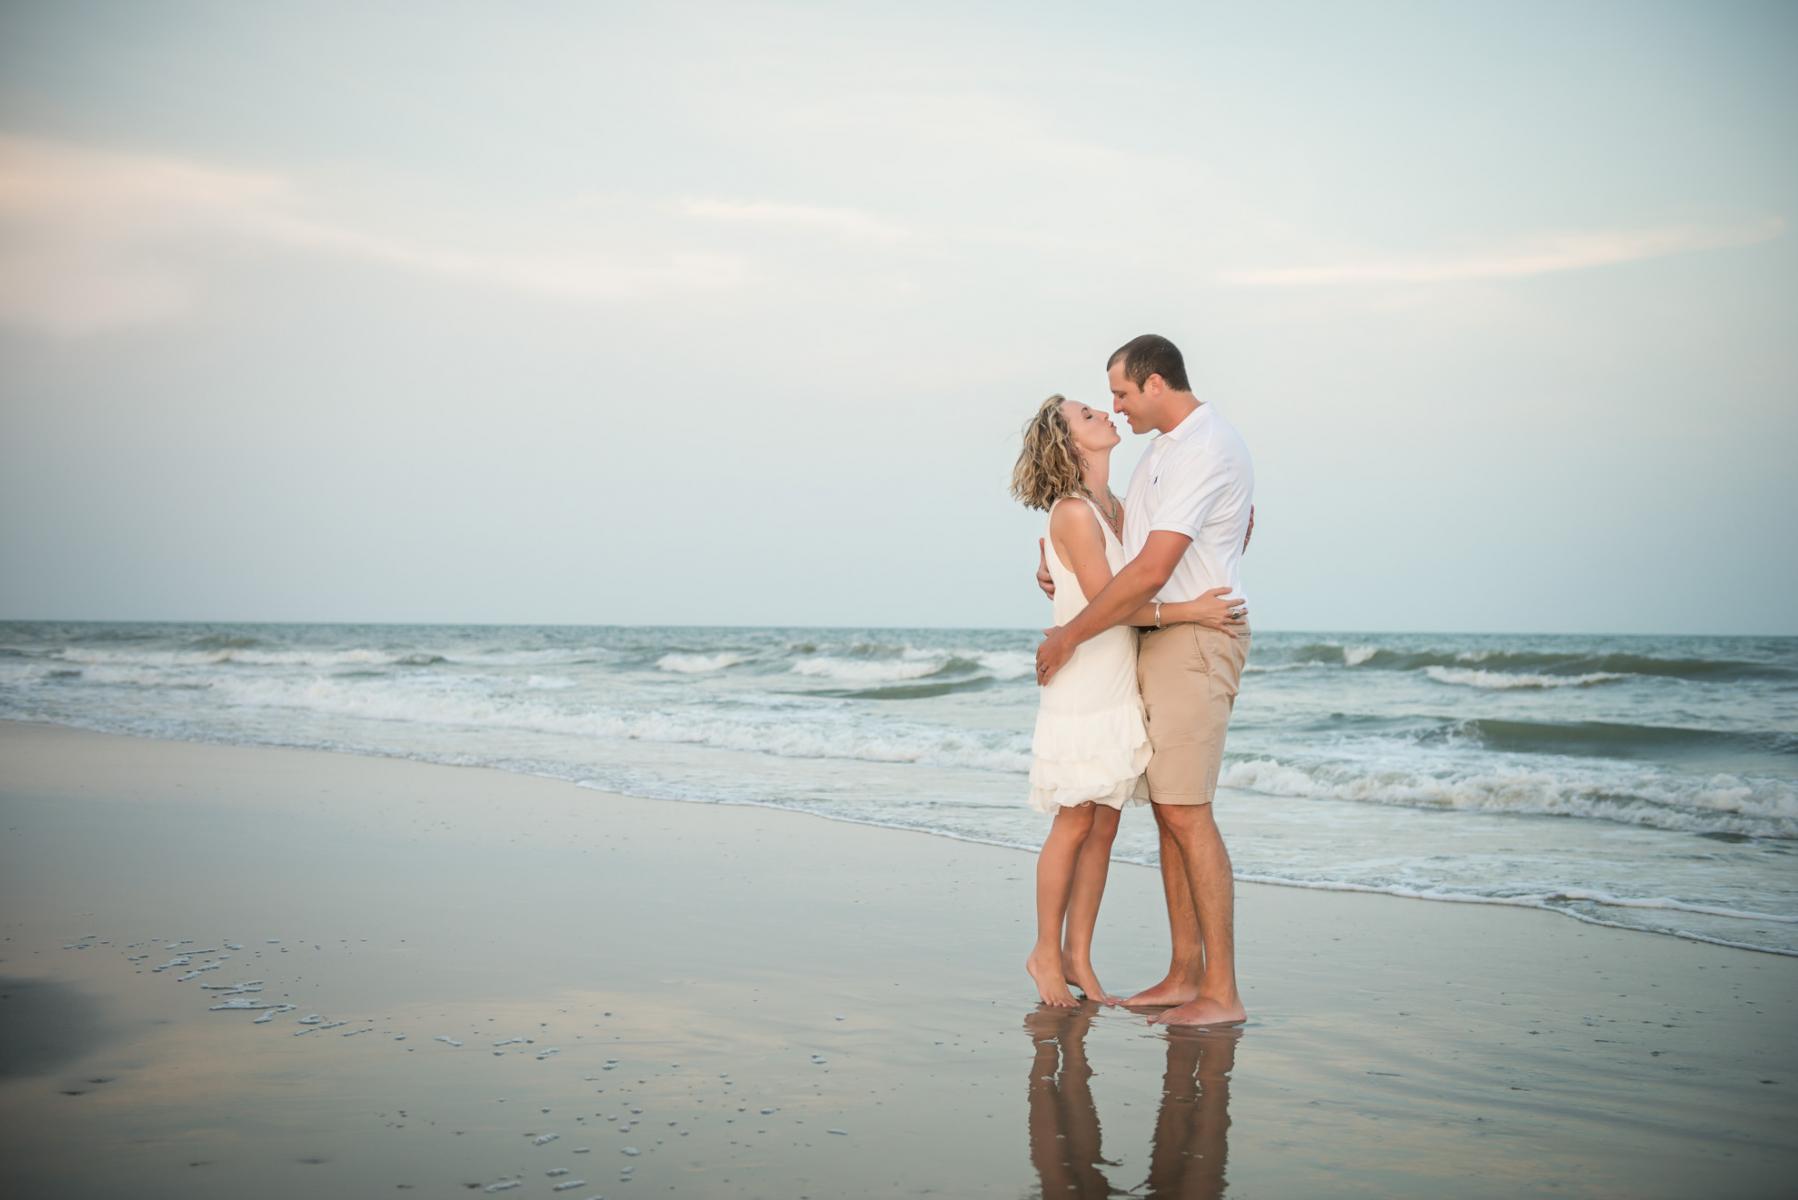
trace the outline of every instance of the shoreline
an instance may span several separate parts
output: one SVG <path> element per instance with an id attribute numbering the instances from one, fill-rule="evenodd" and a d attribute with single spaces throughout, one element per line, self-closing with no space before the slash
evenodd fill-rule
<path id="1" fill-rule="evenodd" d="M 574 777 L 486 763 L 461 762 L 377 749 L 339 747 L 298 742 L 251 742 L 199 737 L 168 737 L 92 726 L 0 718 L 0 726 L 72 730 L 101 736 L 134 738 L 175 744 L 298 751 L 462 769 L 491 770 L 513 776 L 561 783 L 606 795 L 626 796 L 648 802 L 765 809 L 849 825 L 900 832 L 1035 855 L 1037 846 L 843 814 L 811 810 L 764 801 L 656 795 L 611 788 Z M 1798 958 L 1798 950 L 1741 942 L 1688 930 L 1644 928 L 1544 904 L 1543 899 L 1569 898 L 1628 908 L 1681 911 L 1790 924 L 1776 915 L 1632 900 L 1601 893 L 1578 897 L 1568 890 L 1522 898 L 1491 897 L 1474 894 L 1428 894 L 1419 888 L 1380 887 L 1349 882 L 1293 880 L 1254 874 L 1236 874 L 1236 884 L 1303 891 L 1385 896 L 1395 899 L 1459 905 L 1488 906 L 1546 913 L 1596 927 L 1780 957 Z M 1112 864 L 1154 870 L 1156 864 L 1136 857 L 1113 854 Z M 1219 792 L 1253 798 L 1254 792 L 1225 786 Z"/>
<path id="2" fill-rule="evenodd" d="M 477 1191 L 514 1180 L 533 1194 L 578 1179 L 577 1197 L 640 1186 L 681 1196 L 1101 1193 L 1148 1181 L 1165 1194 L 1420 1196 L 1780 1195 L 1798 1162 L 1792 1090 L 1798 1083 L 1798 962 L 1476 905 L 1407 905 L 1390 896 L 1243 884 L 1237 903 L 1248 1026 L 1223 1036 L 1161 1030 L 1125 1010 L 1040 1011 L 1020 965 L 1029 942 L 1030 861 L 1015 851 L 764 808 L 636 799 L 530 776 L 341 753 L 166 741 L 0 722 L 5 1070 L 0 1082 L 6 1180 L 16 1191 L 217 1195 Z M 1113 872 L 1094 955 L 1114 991 L 1160 972 L 1167 950 L 1157 875 L 1141 868 Z M 215 1011 L 199 989 L 215 982 L 235 1000 L 297 1006 L 254 1024 L 262 1010 Z M 187 948 L 196 978 L 153 970 Z"/>

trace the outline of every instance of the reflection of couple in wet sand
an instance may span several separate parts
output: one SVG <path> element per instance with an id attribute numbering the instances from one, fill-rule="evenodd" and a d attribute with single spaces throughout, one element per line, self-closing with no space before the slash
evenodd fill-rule
<path id="1" fill-rule="evenodd" d="M 1036 1043 L 1029 1085 L 1029 1131 L 1031 1160 L 1039 1175 L 1042 1196 L 1102 1197 L 1123 1193 L 1188 1200 L 1212 1200 L 1224 1193 L 1227 1146 L 1229 1080 L 1240 1030 L 1172 1029 L 1167 1034 L 1167 1062 L 1159 1108 L 1151 1142 L 1147 1181 L 1129 1189 L 1114 1186 L 1103 1169 L 1119 1165 L 1103 1156 L 1101 1124 L 1088 1085 L 1093 1073 L 1086 1060 L 1084 1040 L 1097 1006 L 1090 1004 L 1075 1007 L 1045 1006 L 1026 1016 L 1024 1025 Z"/>
<path id="2" fill-rule="evenodd" d="M 1054 603 L 1054 623 L 1036 652 L 1041 701 L 1034 735 L 1030 803 L 1054 818 L 1037 867 L 1038 938 L 1026 964 L 1044 1004 L 1072 1006 L 1071 985 L 1100 1003 L 1119 1003 L 1102 988 L 1092 967 L 1091 943 L 1120 812 L 1126 802 L 1151 802 L 1173 947 L 1166 977 L 1122 1002 L 1166 1010 L 1154 1019 L 1170 1024 L 1227 1026 L 1246 1019 L 1234 971 L 1232 864 L 1211 813 L 1226 731 L 1250 643 L 1239 571 L 1252 523 L 1253 470 L 1242 438 L 1211 404 L 1193 396 L 1179 350 L 1164 338 L 1146 334 L 1118 349 L 1106 365 L 1113 406 L 1137 433 L 1158 431 L 1119 502 L 1109 488 L 1110 457 L 1121 438 L 1107 415 L 1086 405 L 1051 396 L 1027 426 L 1011 489 L 1023 504 L 1049 512 L 1040 581 Z"/>

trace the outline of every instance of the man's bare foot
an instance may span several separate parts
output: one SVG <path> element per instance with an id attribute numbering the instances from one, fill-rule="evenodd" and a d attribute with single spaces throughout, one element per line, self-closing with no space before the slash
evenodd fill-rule
<path id="1" fill-rule="evenodd" d="M 1124 1007 L 1169 1007 L 1183 1005 L 1198 999 L 1199 991 L 1196 985 L 1170 974 L 1160 982 L 1123 1000 Z"/>
<path id="2" fill-rule="evenodd" d="M 1077 1003 L 1064 981 L 1064 974 L 1059 954 L 1033 951 L 1026 961 L 1026 969 L 1035 982 L 1042 1002 L 1057 1007 L 1075 1007 Z"/>
<path id="3" fill-rule="evenodd" d="M 1246 1020 L 1246 1011 L 1239 997 L 1226 1002 L 1203 996 L 1170 1009 L 1151 1019 L 1151 1024 L 1158 1023 L 1173 1025 L 1214 1027 L 1240 1024 Z"/>
<path id="4" fill-rule="evenodd" d="M 1064 977 L 1067 984 L 1072 987 L 1078 987 L 1085 995 L 1087 999 L 1106 1005 L 1116 1005 L 1119 999 L 1104 990 L 1090 964 L 1077 962 L 1064 956 Z"/>

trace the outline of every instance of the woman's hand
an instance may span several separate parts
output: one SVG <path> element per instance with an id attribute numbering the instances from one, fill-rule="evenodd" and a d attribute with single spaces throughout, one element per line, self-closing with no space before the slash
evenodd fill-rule
<path id="1" fill-rule="evenodd" d="M 1195 600 L 1172 605 L 1163 605 L 1164 625 L 1170 616 L 1179 621 L 1196 623 L 1236 636 L 1239 629 L 1246 625 L 1246 604 L 1239 598 L 1225 598 L 1230 589 L 1227 585 L 1208 590 Z"/>

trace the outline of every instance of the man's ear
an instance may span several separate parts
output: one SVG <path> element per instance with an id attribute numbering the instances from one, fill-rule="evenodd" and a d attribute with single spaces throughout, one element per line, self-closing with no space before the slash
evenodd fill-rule
<path id="1" fill-rule="evenodd" d="M 1151 373 L 1145 380 L 1141 389 L 1146 396 L 1158 397 L 1166 388 L 1165 380 L 1157 373 Z"/>

